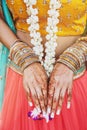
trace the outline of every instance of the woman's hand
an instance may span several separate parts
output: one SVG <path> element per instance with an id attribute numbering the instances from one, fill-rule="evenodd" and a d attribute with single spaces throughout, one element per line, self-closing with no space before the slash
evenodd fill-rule
<path id="1" fill-rule="evenodd" d="M 60 63 L 57 63 L 55 66 L 50 78 L 49 87 L 48 98 L 48 102 L 47 113 L 51 115 L 51 118 L 54 118 L 55 112 L 58 116 L 59 115 L 62 108 L 62 104 L 63 104 L 64 97 L 67 91 L 68 96 L 67 99 L 67 108 L 70 108 L 70 106 L 72 95 L 72 89 L 73 75 L 73 71 L 71 70 L 66 66 Z"/>
<path id="2" fill-rule="evenodd" d="M 24 70 L 23 81 L 25 91 L 26 90 L 28 97 L 29 102 L 31 102 L 31 97 L 32 97 L 35 107 L 40 114 L 41 111 L 44 115 L 44 112 L 46 112 L 46 106 L 45 102 L 46 103 L 45 101 L 47 100 L 47 76 L 44 69 L 43 68 L 40 63 L 34 63 L 32 64 Z"/>

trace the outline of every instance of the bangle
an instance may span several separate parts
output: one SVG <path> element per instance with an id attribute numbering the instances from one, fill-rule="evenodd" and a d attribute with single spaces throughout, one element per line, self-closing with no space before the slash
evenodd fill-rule
<path id="1" fill-rule="evenodd" d="M 77 69 L 78 64 L 73 60 L 72 61 L 71 57 L 69 57 L 65 55 L 64 56 L 60 56 L 60 59 L 62 59 L 70 63 L 73 67 Z"/>
<path id="2" fill-rule="evenodd" d="M 68 48 L 65 52 L 64 50 L 64 52 L 61 56 L 60 54 L 59 60 L 58 58 L 57 62 L 60 62 L 64 64 L 74 72 L 80 68 L 84 63 L 85 61 L 85 57 L 83 53 L 82 52 L 81 50 L 80 52 L 77 48 L 73 47 Z"/>
<path id="3" fill-rule="evenodd" d="M 25 68 L 29 66 L 31 64 L 35 62 L 40 62 L 38 56 L 37 58 L 37 54 L 36 56 L 34 52 L 29 46 L 29 45 L 19 40 L 19 43 L 18 40 L 16 40 L 13 45 L 12 45 L 10 49 L 10 53 L 9 57 L 11 61 L 12 61 L 21 68 L 22 73 L 23 72 Z"/>
<path id="4" fill-rule="evenodd" d="M 80 67 L 85 61 L 85 56 L 83 52 L 74 47 L 71 47 L 67 49 L 64 53 L 67 53 L 65 52 L 70 53 L 76 56 L 78 59 L 80 63 Z"/>
<path id="5" fill-rule="evenodd" d="M 64 51 L 62 55 L 60 55 L 59 60 L 58 58 L 57 62 L 60 62 L 64 64 L 69 67 L 73 72 L 74 70 L 74 72 L 78 69 L 85 63 L 87 54 L 87 37 L 82 37 L 78 39 L 75 44 L 72 45 L 72 47 L 70 47 L 66 50 Z"/>
<path id="6" fill-rule="evenodd" d="M 83 41 L 87 42 L 87 37 L 82 37 L 80 38 L 76 41 L 77 43 L 81 41 Z"/>
<path id="7" fill-rule="evenodd" d="M 74 66 L 77 70 L 79 68 L 80 64 L 78 60 L 73 56 L 71 54 L 67 53 L 68 54 L 63 54 L 59 57 L 62 59 L 66 59 L 68 62 L 68 59 L 70 63 L 73 64 L 74 64 Z"/>
<path id="8" fill-rule="evenodd" d="M 60 58 L 56 61 L 59 63 L 61 63 L 65 65 L 74 72 L 76 71 L 76 69 L 72 64 L 67 61 L 63 59 L 60 59 Z"/>
<path id="9" fill-rule="evenodd" d="M 64 54 L 71 56 L 77 63 L 78 61 L 78 63 L 80 67 L 80 62 L 77 56 L 77 55 L 74 54 L 70 52 L 65 52 Z"/>
<path id="10" fill-rule="evenodd" d="M 20 61 L 19 59 L 18 65 L 21 66 L 23 65 L 25 59 L 28 58 L 35 57 L 37 55 L 33 54 L 30 54 L 30 55 L 26 57 L 22 60 Z"/>
<path id="11" fill-rule="evenodd" d="M 39 64 L 39 59 L 37 62 L 37 57 L 31 57 L 30 59 L 30 57 L 24 60 L 26 61 L 22 64 L 21 68 L 23 72 L 24 70 L 25 69 L 30 65 L 33 63 L 38 62 Z"/>
<path id="12" fill-rule="evenodd" d="M 14 54 L 16 58 L 17 52 L 18 54 L 20 50 L 24 49 L 22 48 L 27 48 L 26 44 L 24 47 L 24 45 L 20 45 L 19 47 L 18 45 L 18 49 L 16 46 L 13 50 L 11 49 L 13 52 L 11 53 L 12 55 L 11 56 L 13 60 L 14 58 Z M 21 52 L 20 52 L 22 56 L 22 53 L 25 51 Z"/>
<path id="13" fill-rule="evenodd" d="M 21 42 L 21 40 L 20 39 L 16 39 L 10 47 L 11 49 L 12 45 L 13 47 L 15 43 L 16 45 L 16 42 Z"/>

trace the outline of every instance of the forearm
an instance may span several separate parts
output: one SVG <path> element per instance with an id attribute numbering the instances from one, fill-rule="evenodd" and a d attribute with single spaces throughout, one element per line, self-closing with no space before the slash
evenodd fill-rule
<path id="1" fill-rule="evenodd" d="M 1 17 L 0 19 L 0 40 L 6 47 L 10 49 L 10 47 L 14 42 L 17 38 L 17 37 L 10 29 L 7 25 L 2 19 Z"/>
<path id="2" fill-rule="evenodd" d="M 25 68 L 29 66 L 31 64 L 35 62 L 39 62 L 39 61 L 38 57 L 34 54 L 34 52 L 29 45 L 25 43 L 20 40 L 18 40 L 17 36 L 13 33 L 3 20 L 0 18 L 0 40 L 6 47 L 10 49 L 10 54 L 9 56 L 10 60 L 11 60 L 17 65 L 21 68 L 22 72 L 23 72 Z"/>

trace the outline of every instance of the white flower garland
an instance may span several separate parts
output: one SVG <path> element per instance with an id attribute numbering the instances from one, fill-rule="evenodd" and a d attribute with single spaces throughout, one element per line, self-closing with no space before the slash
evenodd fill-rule
<path id="1" fill-rule="evenodd" d="M 38 55 L 42 65 L 43 65 L 46 71 L 48 76 L 49 76 L 53 69 L 53 66 L 55 62 L 55 52 L 57 45 L 57 38 L 56 33 L 58 30 L 57 24 L 59 23 L 59 10 L 61 6 L 60 0 L 50 0 L 49 8 L 48 13 L 47 25 L 46 30 L 47 33 L 46 38 L 47 42 L 46 40 L 45 47 L 46 47 L 45 52 L 46 54 L 45 59 L 43 62 L 44 51 L 43 53 L 44 49 L 42 43 L 41 45 L 42 41 L 41 35 L 39 31 L 40 27 L 39 23 L 38 10 L 37 8 L 33 8 L 34 4 L 35 6 L 37 2 L 37 0 L 24 0 L 24 4 L 25 3 L 27 8 L 27 12 L 29 16 L 27 20 L 27 22 L 29 25 L 28 29 L 30 32 L 31 42 L 34 46 L 33 49 L 36 55 Z"/>

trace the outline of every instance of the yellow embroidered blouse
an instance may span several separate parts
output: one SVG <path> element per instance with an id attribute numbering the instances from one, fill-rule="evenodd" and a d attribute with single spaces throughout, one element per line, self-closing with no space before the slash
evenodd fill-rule
<path id="1" fill-rule="evenodd" d="M 57 35 L 60 36 L 61 36 L 78 35 L 83 34 L 84 30 L 86 26 L 86 20 L 87 6 L 86 8 L 87 4 L 87 0 L 61 0 L 62 4 L 62 6 L 60 10 L 60 15 L 59 20 L 60 18 L 60 23 L 58 25 L 59 31 L 58 29 Z M 16 28 L 19 30 L 25 31 L 25 32 L 29 30 L 27 29 L 29 25 L 27 25 L 26 20 L 28 16 L 26 10 L 26 6 L 23 1 L 24 0 L 7 0 L 7 4 L 11 12 L 12 13 Z M 40 27 L 40 31 L 42 35 L 45 35 L 46 34 L 45 27 L 46 29 L 47 19 L 47 13 L 49 6 L 49 1 L 51 0 L 37 0 L 37 5 L 36 5 L 39 10 Z"/>

